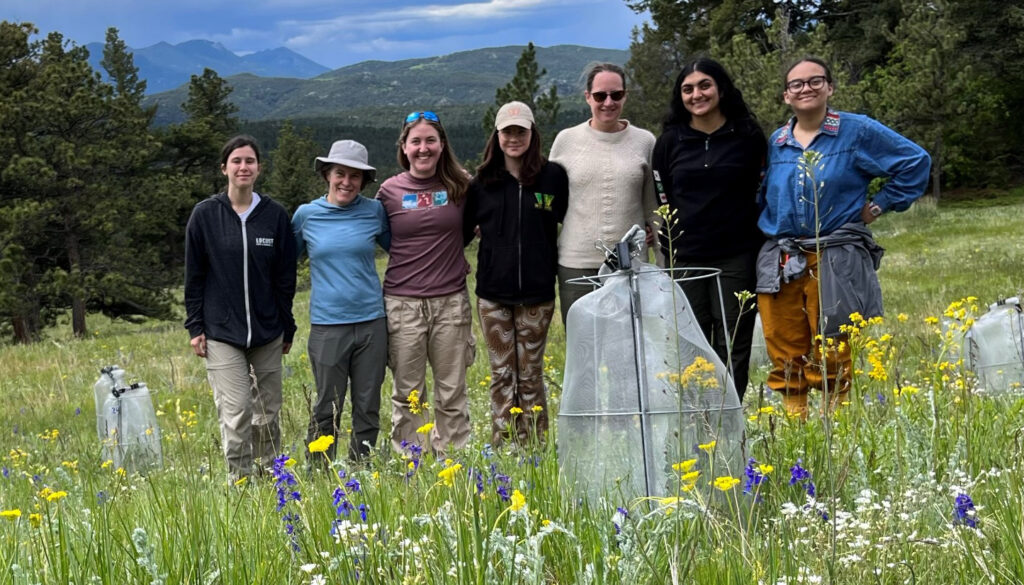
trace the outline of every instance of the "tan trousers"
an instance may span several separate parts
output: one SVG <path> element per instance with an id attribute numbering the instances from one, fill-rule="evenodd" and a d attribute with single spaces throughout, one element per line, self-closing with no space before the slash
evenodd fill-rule
<path id="1" fill-rule="evenodd" d="M 281 449 L 279 418 L 282 402 L 282 336 L 263 346 L 246 349 L 208 339 L 206 362 L 208 379 L 212 389 L 220 423 L 222 446 L 231 479 L 236 480 L 251 474 L 254 458 L 260 466 L 269 469 Z"/>
<path id="2" fill-rule="evenodd" d="M 818 330 L 819 302 L 817 283 L 817 256 L 813 253 L 806 253 L 808 271 L 801 277 L 788 283 L 783 283 L 778 294 L 758 294 L 758 307 L 761 315 L 767 350 L 773 365 L 767 381 L 768 388 L 788 395 L 805 395 L 811 388 L 822 389 L 823 383 L 822 343 L 815 339 Z M 838 394 L 849 390 L 852 374 L 852 360 L 847 338 L 844 334 L 825 343 L 824 378 L 828 380 L 829 392 Z"/>
<path id="3" fill-rule="evenodd" d="M 500 445 L 507 435 L 524 445 L 534 433 L 542 441 L 548 429 L 548 417 L 544 375 L 544 355 L 548 330 L 554 311 L 554 301 L 533 305 L 509 305 L 478 299 L 478 308 L 481 326 L 487 347 L 491 369 L 491 385 L 492 445 Z M 510 410 L 517 406 L 522 412 L 513 415 Z"/>
<path id="4" fill-rule="evenodd" d="M 389 336 L 388 361 L 393 376 L 391 445 L 399 453 L 403 452 L 402 442 L 414 443 L 440 454 L 467 444 L 470 432 L 466 379 L 466 371 L 475 359 L 475 343 L 468 292 L 464 290 L 448 296 L 428 298 L 420 298 L 384 295 Z M 427 411 L 411 412 L 409 397 L 412 390 L 418 390 L 419 402 L 428 402 L 430 396 L 426 384 L 426 368 L 429 362 L 434 384 L 432 406 L 435 425 L 429 436 L 429 444 L 425 445 L 424 437 L 416 432 L 426 421 Z"/>

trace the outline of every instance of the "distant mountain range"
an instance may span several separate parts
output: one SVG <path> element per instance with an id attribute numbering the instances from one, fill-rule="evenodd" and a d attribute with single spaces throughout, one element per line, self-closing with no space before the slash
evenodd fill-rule
<path id="1" fill-rule="evenodd" d="M 443 56 L 390 62 L 367 61 L 330 71 L 286 49 L 276 49 L 239 57 L 218 44 L 205 41 L 192 41 L 174 46 L 163 43 L 135 51 L 136 64 L 152 90 L 171 79 L 171 62 L 183 78 L 174 89 L 150 95 L 148 101 L 159 105 L 156 124 L 178 123 L 184 119 L 180 106 L 187 97 L 188 76 L 210 66 L 234 88 L 230 99 L 239 109 L 239 118 L 252 121 L 333 116 L 346 111 L 385 108 L 433 108 L 492 103 L 496 89 L 513 79 L 516 63 L 526 46 L 511 46 L 464 51 Z M 582 89 L 582 73 L 587 64 L 596 60 L 624 64 L 628 59 L 629 51 L 566 45 L 536 48 L 537 63 L 548 72 L 541 80 L 542 89 L 554 83 L 560 96 L 577 95 Z M 102 56 L 102 46 L 97 50 L 89 48 L 97 62 Z M 156 60 L 164 69 L 151 69 Z"/>
<path id="2" fill-rule="evenodd" d="M 266 77 L 286 77 L 308 79 L 327 72 L 329 68 L 314 62 L 284 47 L 266 50 L 240 56 L 218 43 L 202 40 L 192 40 L 175 45 L 162 42 L 140 49 L 130 48 L 141 79 L 147 80 L 147 94 L 155 94 L 176 88 L 189 82 L 191 75 L 201 74 L 204 68 L 212 68 L 222 77 L 246 73 Z M 102 72 L 103 43 L 91 43 L 86 45 L 90 53 L 90 62 L 94 69 Z"/>

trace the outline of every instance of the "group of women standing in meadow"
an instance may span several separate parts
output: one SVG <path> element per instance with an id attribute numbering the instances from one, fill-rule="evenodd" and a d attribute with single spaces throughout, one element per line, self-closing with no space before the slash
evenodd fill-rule
<path id="1" fill-rule="evenodd" d="M 327 181 L 327 194 L 300 207 L 289 222 L 282 206 L 252 191 L 259 169 L 259 149 L 249 137 L 236 137 L 225 146 L 220 163 L 229 188 L 196 206 L 186 232 L 186 323 L 195 353 L 205 359 L 221 424 L 224 451 L 232 476 L 247 476 L 255 460 L 265 469 L 280 450 L 281 354 L 288 352 L 296 328 L 291 311 L 297 255 L 308 254 L 312 284 L 308 352 L 317 388 L 307 439 L 338 435 L 343 404 L 350 386 L 353 418 L 349 457 L 364 457 L 376 443 L 385 366 L 393 371 L 391 445 L 398 452 L 424 448 L 442 454 L 466 445 L 470 434 L 466 373 L 476 356 L 464 246 L 480 237 L 475 296 L 491 367 L 492 444 L 543 437 L 548 425 L 543 356 L 558 291 L 562 319 L 589 287 L 572 284 L 572 279 L 595 275 L 604 259 L 594 241 L 616 242 L 633 224 L 643 225 L 666 266 L 717 268 L 722 295 L 714 279 L 685 279 L 683 287 L 704 333 L 733 373 L 741 398 L 746 386 L 754 318 L 753 306 L 741 306 L 735 293 L 756 290 L 773 368 L 767 382 L 793 414 L 806 417 L 808 390 L 819 387 L 842 400 L 851 380 L 850 356 L 819 336 L 819 310 L 827 315 L 826 338 L 855 310 L 868 317 L 882 312 L 875 271 L 880 251 L 865 226 L 887 210 L 904 210 L 926 187 L 930 160 L 919 146 L 869 118 L 828 108 L 834 84 L 828 65 L 814 58 L 801 59 L 786 72 L 782 94 L 795 116 L 767 140 L 724 67 L 704 57 L 685 66 L 676 81 L 660 138 L 621 118 L 628 91 L 622 68 L 602 63 L 588 69 L 584 94 L 591 119 L 556 135 L 548 161 L 541 154 L 541 136 L 528 105 L 514 101 L 501 107 L 475 176 L 462 169 L 437 113 L 417 110 L 402 120 L 397 159 L 405 171 L 382 182 L 374 199 L 359 196 L 377 178 L 365 148 L 352 140 L 339 140 L 313 167 Z M 427 364 L 433 376 L 433 422 L 425 419 Z M 378 279 L 374 259 L 377 246 L 389 253 L 383 285 Z M 869 200 L 868 183 L 877 176 L 889 179 Z M 668 205 L 670 221 L 657 221 L 657 206 Z M 818 305 L 817 285 L 836 293 Z M 821 153 L 809 170 L 807 152 Z"/>

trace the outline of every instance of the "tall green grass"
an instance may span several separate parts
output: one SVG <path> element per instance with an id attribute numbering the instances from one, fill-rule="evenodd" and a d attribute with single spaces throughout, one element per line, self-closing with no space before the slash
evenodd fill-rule
<path id="1" fill-rule="evenodd" d="M 553 444 L 491 450 L 484 445 L 489 433 L 486 351 L 481 341 L 469 378 L 474 442 L 447 461 L 403 458 L 387 451 L 388 412 L 383 412 L 381 449 L 366 464 L 335 463 L 330 471 L 306 471 L 303 442 L 313 384 L 305 349 L 309 294 L 300 294 L 295 308 L 301 327 L 286 365 L 282 452 L 295 460 L 277 473 L 295 484 L 264 477 L 239 486 L 227 485 L 212 397 L 201 361 L 191 355 L 185 330 L 176 323 L 127 324 L 90 317 L 91 337 L 74 341 L 58 326 L 36 345 L 0 347 L 0 432 L 4 438 L 0 455 L 0 537 L 0 585 L 116 583 L 420 583 L 1021 583 L 1024 575 L 1024 487 L 1020 464 L 1024 439 L 1024 403 L 1019 395 L 992 395 L 974 390 L 975 383 L 927 318 L 940 317 L 952 301 L 974 295 L 978 306 L 1024 291 L 1024 200 L 1011 194 L 986 207 L 918 205 L 905 214 L 887 214 L 872 226 L 887 253 L 880 273 L 888 312 L 884 323 L 865 326 L 855 341 L 857 373 L 851 402 L 831 419 L 831 453 L 820 416 L 803 423 L 780 416 L 774 397 L 758 388 L 747 392 L 746 450 L 763 468 L 760 483 L 744 495 L 742 483 L 724 493 L 706 485 L 666 500 L 624 499 L 613 492 L 601 501 L 588 501 L 560 472 Z M 105 462 L 95 432 L 91 388 L 100 367 L 116 362 L 152 389 L 163 434 L 164 468 L 144 476 L 121 472 Z M 566 334 L 556 318 L 548 344 L 552 418 L 556 415 Z M 956 495 L 968 493 L 976 508 L 956 510 Z M 880 359 L 885 376 L 869 375 L 874 357 Z M 796 462 L 810 477 L 790 483 Z M 438 473 L 459 464 L 450 486 Z"/>

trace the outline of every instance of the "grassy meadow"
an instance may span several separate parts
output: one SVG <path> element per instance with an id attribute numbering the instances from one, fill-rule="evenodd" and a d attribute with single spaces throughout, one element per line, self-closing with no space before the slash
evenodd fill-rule
<path id="1" fill-rule="evenodd" d="M 329 471 L 306 472 L 303 441 L 313 386 L 305 349 L 308 326 L 308 290 L 296 298 L 299 331 L 286 366 L 282 435 L 285 445 L 274 474 L 239 485 L 227 484 L 216 415 L 202 361 L 192 355 L 181 323 L 126 324 L 91 315 L 89 339 L 72 340 L 65 324 L 32 346 L 0 346 L 0 472 L 0 585 L 97 584 L 316 584 L 339 583 L 436 584 L 833 583 L 837 584 L 1024 583 L 1024 394 L 983 392 L 955 354 L 956 340 L 942 335 L 939 320 L 946 314 L 970 320 L 995 299 L 1024 293 L 1024 188 L 982 205 L 921 202 L 904 214 L 887 214 L 872 226 L 887 252 L 880 272 L 887 317 L 859 328 L 851 339 L 857 371 L 850 403 L 827 419 L 818 414 L 803 422 L 782 416 L 777 398 L 755 387 L 746 392 L 746 469 L 705 471 L 675 497 L 629 500 L 612 491 L 600 501 L 589 501 L 560 474 L 554 445 L 489 449 L 487 353 L 481 342 L 469 378 L 474 439 L 471 446 L 441 462 L 428 455 L 396 456 L 388 451 L 390 378 L 385 382 L 380 450 L 363 465 L 337 460 Z M 163 436 L 164 468 L 139 476 L 106 462 L 96 435 L 92 388 L 101 366 L 117 363 L 151 388 Z M 556 317 L 547 346 L 551 417 L 555 423 L 565 344 L 564 330 Z"/>

